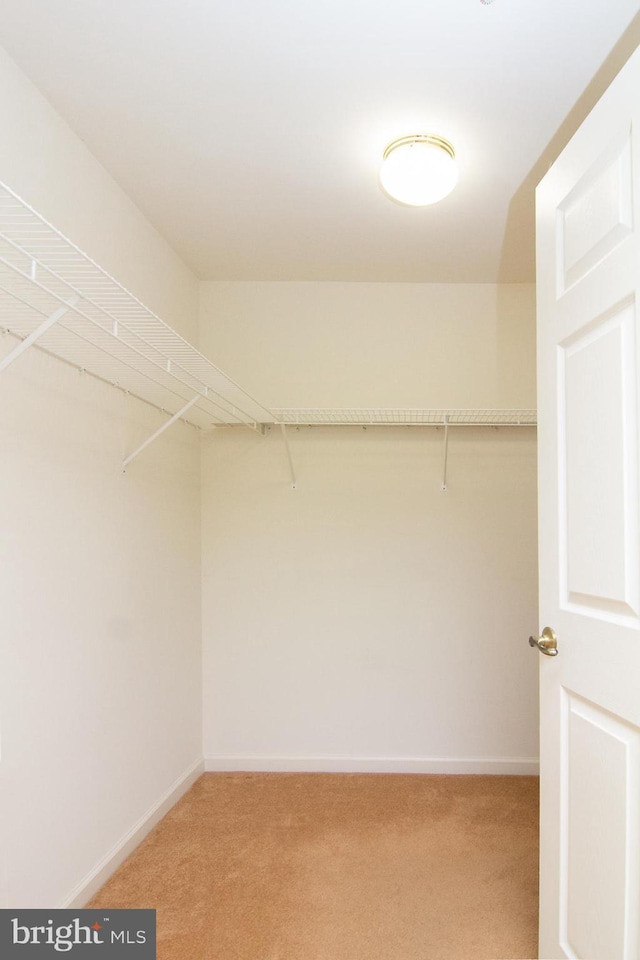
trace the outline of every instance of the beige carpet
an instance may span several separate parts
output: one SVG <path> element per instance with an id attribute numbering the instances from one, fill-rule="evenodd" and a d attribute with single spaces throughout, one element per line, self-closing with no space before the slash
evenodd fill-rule
<path id="1" fill-rule="evenodd" d="M 204 774 L 88 905 L 101 908 L 142 907 L 157 908 L 158 960 L 499 960 L 537 957 L 537 778 L 517 777 L 284 774 Z"/>

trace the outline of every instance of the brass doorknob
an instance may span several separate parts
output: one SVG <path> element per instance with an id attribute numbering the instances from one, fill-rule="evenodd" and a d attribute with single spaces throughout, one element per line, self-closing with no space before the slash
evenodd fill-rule
<path id="1" fill-rule="evenodd" d="M 546 626 L 542 632 L 542 637 L 529 636 L 529 645 L 538 648 L 540 652 L 548 656 L 556 656 L 558 653 L 556 636 L 552 628 Z"/>

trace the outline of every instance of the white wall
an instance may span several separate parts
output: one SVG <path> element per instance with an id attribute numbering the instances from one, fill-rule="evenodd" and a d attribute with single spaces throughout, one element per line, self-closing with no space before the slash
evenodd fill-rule
<path id="1" fill-rule="evenodd" d="M 285 450 L 277 430 L 263 438 L 241 430 L 215 430 L 203 446 L 203 558 L 204 752 L 209 768 L 419 770 L 533 772 L 537 753 L 537 664 L 525 641 L 537 622 L 535 431 L 512 429 L 451 432 L 448 492 L 441 492 L 443 432 L 408 428 L 304 428 L 292 431 L 290 441 L 300 489 L 291 491 Z M 531 286 L 363 284 L 205 283 L 201 292 L 201 344 L 220 365 L 269 405 L 534 407 L 534 292 Z"/>
<path id="2" fill-rule="evenodd" d="M 0 47 L 0 128 L 2 132 L 0 155 L 0 180 L 29 204 L 189 341 L 196 343 L 198 284 L 195 277 L 32 83 Z"/>
<path id="3" fill-rule="evenodd" d="M 0 906 L 53 907 L 82 902 L 154 816 L 188 782 L 201 763 L 199 445 L 194 429 L 177 424 L 121 474 L 120 461 L 165 419 L 159 412 L 32 349 L 0 375 L 0 680 L 1 780 Z M 196 331 L 197 281 L 13 64 L 0 55 L 0 115 L 3 128 L 0 177 L 164 317 L 174 322 L 186 336 Z M 0 353 L 4 354 L 16 343 L 9 337 L 0 341 Z"/>
<path id="4" fill-rule="evenodd" d="M 202 349 L 225 371 L 268 406 L 489 407 L 535 407 L 535 294 L 533 285 L 298 282 L 203 282 L 200 289 Z"/>

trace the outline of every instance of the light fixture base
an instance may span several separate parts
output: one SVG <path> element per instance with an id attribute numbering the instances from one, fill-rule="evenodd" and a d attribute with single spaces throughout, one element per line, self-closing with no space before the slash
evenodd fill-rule
<path id="1" fill-rule="evenodd" d="M 455 151 L 452 144 L 447 140 L 437 135 L 425 134 L 418 134 L 401 137 L 388 144 L 383 153 L 383 162 L 395 150 L 399 147 L 416 143 L 424 143 L 439 147 L 449 154 L 452 159 L 455 160 Z"/>

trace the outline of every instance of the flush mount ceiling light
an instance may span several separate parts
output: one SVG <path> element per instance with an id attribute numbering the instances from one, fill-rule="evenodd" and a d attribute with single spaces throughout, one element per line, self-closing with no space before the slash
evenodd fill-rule
<path id="1" fill-rule="evenodd" d="M 455 160 L 455 152 L 453 146 L 446 139 L 433 135 L 413 135 L 400 138 L 390 143 L 385 149 L 380 174 L 380 182 L 385 192 L 392 198 L 406 205 L 423 206 L 435 203 L 447 196 L 454 188 L 458 179 L 458 170 Z"/>

